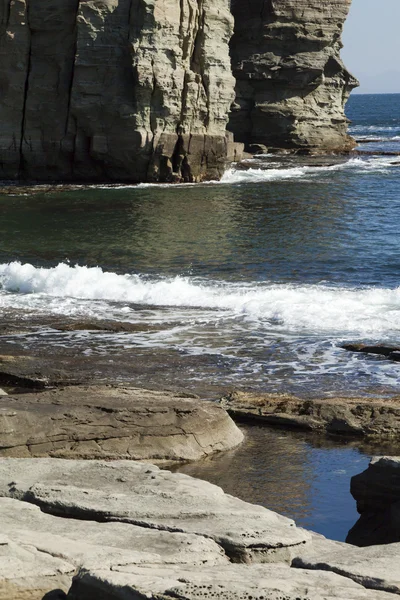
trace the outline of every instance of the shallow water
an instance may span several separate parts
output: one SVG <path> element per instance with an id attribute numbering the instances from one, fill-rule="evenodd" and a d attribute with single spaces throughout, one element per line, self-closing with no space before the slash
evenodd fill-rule
<path id="1" fill-rule="evenodd" d="M 355 500 L 350 495 L 350 480 L 352 476 L 363 471 L 368 466 L 369 455 L 338 440 L 318 439 L 309 434 L 284 431 L 255 426 L 242 428 L 247 438 L 243 446 L 224 454 L 216 455 L 198 463 L 184 465 L 174 470 L 218 484 L 226 492 L 249 502 L 262 505 L 269 509 L 294 519 L 298 525 L 322 534 L 331 539 L 344 541 L 350 528 L 354 525 L 358 517 Z"/>

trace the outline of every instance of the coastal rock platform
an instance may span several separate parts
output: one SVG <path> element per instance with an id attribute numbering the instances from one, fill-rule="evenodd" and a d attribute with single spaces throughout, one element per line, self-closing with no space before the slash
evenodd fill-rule
<path id="1" fill-rule="evenodd" d="M 375 398 L 333 397 L 304 399 L 284 394 L 261 394 L 248 392 L 236 391 L 221 399 L 221 404 L 235 420 L 261 423 L 288 428 L 293 428 L 339 435 L 376 438 L 394 438 L 400 434 L 400 397 L 382 398 Z"/>
<path id="2" fill-rule="evenodd" d="M 44 459 L 0 459 L 0 509 L 2 517 L 2 536 L 0 540 L 0 599 L 36 600 L 109 600 L 178 598 L 192 600 L 203 598 L 271 600 L 318 600 L 334 598 L 353 600 L 387 600 L 397 593 L 396 570 L 382 578 L 382 565 L 358 549 L 328 540 L 296 527 L 293 521 L 259 506 L 254 506 L 227 495 L 217 486 L 180 474 L 172 474 L 153 465 L 126 461 L 79 461 Z M 346 573 L 340 574 L 334 559 L 347 549 L 354 554 L 354 562 L 348 564 Z M 400 556 L 400 548 L 394 545 L 381 549 L 381 554 L 394 563 Z M 318 566 L 316 557 L 323 558 L 324 566 Z"/>
<path id="3" fill-rule="evenodd" d="M 196 400 L 179 393 L 161 392 L 118 386 L 88 386 L 80 385 L 33 393 L 0 396 L 0 456 L 23 457 L 47 456 L 69 458 L 85 458 L 128 459 L 162 461 L 196 460 L 213 453 L 233 448 L 242 442 L 243 434 L 224 410 L 214 403 Z"/>

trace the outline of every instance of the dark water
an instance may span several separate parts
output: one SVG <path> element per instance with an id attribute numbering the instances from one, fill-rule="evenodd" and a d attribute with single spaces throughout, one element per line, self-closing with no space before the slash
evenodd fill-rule
<path id="1" fill-rule="evenodd" d="M 198 391 L 243 387 L 267 391 L 287 391 L 305 396 L 343 394 L 363 395 L 390 394 L 399 390 L 399 365 L 378 357 L 350 354 L 342 349 L 343 342 L 400 342 L 400 263 L 399 240 L 400 204 L 400 156 L 381 152 L 400 152 L 400 95 L 352 96 L 348 106 L 351 129 L 365 155 L 349 158 L 320 158 L 260 157 L 227 172 L 221 183 L 192 186 L 138 186 L 3 188 L 0 198 L 0 312 L 2 323 L 28 324 L 42 319 L 44 327 L 12 336 L 3 336 L 1 342 L 30 353 L 73 348 L 76 355 L 113 358 L 125 351 L 140 353 L 141 357 L 159 352 L 165 357 L 161 382 Z M 297 456 L 305 468 L 296 486 L 305 490 L 294 503 L 280 507 L 279 482 L 266 488 L 258 477 L 255 493 L 267 504 L 298 518 L 304 523 L 324 532 L 324 521 L 337 518 L 329 490 L 338 485 L 337 498 L 347 498 L 344 513 L 349 514 L 348 486 L 352 467 L 335 468 L 329 480 L 323 479 L 331 462 L 359 467 L 368 461 L 353 449 L 317 449 L 313 442 L 301 442 Z M 152 326 L 135 332 L 100 335 L 93 332 L 63 333 L 49 329 L 48 319 L 56 316 L 78 319 L 104 318 Z M 259 473 L 266 471 L 271 449 L 269 441 L 259 456 Z M 245 483 L 249 481 L 249 465 L 255 458 L 245 450 L 241 461 L 247 461 Z M 286 456 L 288 436 L 278 445 L 277 456 Z"/>

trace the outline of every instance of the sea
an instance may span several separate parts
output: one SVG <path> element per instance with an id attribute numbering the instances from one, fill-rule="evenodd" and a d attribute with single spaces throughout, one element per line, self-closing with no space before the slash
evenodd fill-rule
<path id="1" fill-rule="evenodd" d="M 50 185 L 27 187 L 4 185 L 0 188 L 0 313 L 2 323 L 42 321 L 34 330 L 2 336 L 2 343 L 21 347 L 33 354 L 45 347 L 72 348 L 78 356 L 116 356 L 125 350 L 145 357 L 163 356 L 163 369 L 147 373 L 147 383 L 183 388 L 212 399 L 232 389 L 291 393 L 303 397 L 337 396 L 388 396 L 399 392 L 400 365 L 382 357 L 349 352 L 342 347 L 349 343 L 400 344 L 400 95 L 352 95 L 346 108 L 352 134 L 358 142 L 357 154 L 349 157 L 300 157 L 267 154 L 248 159 L 226 171 L 220 182 L 189 185 Z M 366 468 L 371 451 L 338 441 L 317 442 L 306 435 L 246 427 L 247 443 L 235 452 L 181 469 L 223 484 L 231 492 L 294 517 L 299 524 L 342 540 L 356 518 L 355 505 L 348 492 L 350 476 Z M 101 333 L 97 331 L 59 331 L 48 326 L 48 318 L 119 321 L 139 325 L 138 330 Z"/>

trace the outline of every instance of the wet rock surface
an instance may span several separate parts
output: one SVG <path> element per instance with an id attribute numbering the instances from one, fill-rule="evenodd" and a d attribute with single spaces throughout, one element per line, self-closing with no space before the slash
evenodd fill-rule
<path id="1" fill-rule="evenodd" d="M 377 457 L 372 459 L 367 470 L 360 474 L 353 477 L 351 481 L 351 492 L 357 503 L 357 509 L 361 516 L 349 533 L 347 541 L 352 544 L 359 546 L 368 546 L 380 544 L 394 544 L 400 541 L 400 457 Z"/>
<path id="2" fill-rule="evenodd" d="M 225 411 L 213 403 L 196 400 L 178 394 L 114 386 L 71 386 L 66 388 L 35 393 L 1 396 L 0 407 L 0 456 L 26 457 L 45 456 L 72 458 L 124 458 L 140 460 L 171 461 L 196 460 L 213 453 L 236 447 L 243 439 L 243 435 Z"/>
<path id="3" fill-rule="evenodd" d="M 394 438 L 400 433 L 400 398 L 394 397 L 382 399 L 376 398 L 333 398 L 329 397 L 320 399 L 302 399 L 294 396 L 282 394 L 264 394 L 236 391 L 221 399 L 221 405 L 237 420 L 252 422 L 263 423 L 274 426 L 294 428 L 345 436 Z"/>
<path id="4" fill-rule="evenodd" d="M 353 352 L 363 353 L 381 356 L 383 356 L 393 361 L 398 362 L 400 361 L 400 346 L 387 345 L 383 344 L 370 345 L 359 343 L 361 344 L 348 344 L 342 347 L 346 350 Z"/>
<path id="5" fill-rule="evenodd" d="M 225 494 L 220 488 L 202 481 L 160 470 L 153 465 L 120 461 L 74 461 L 43 459 L 0 459 L 0 509 L 2 517 L 2 538 L 0 542 L 0 599 L 63 600 L 114 600 L 141 597 L 158 599 L 171 596 L 189 600 L 207 597 L 238 599 L 246 598 L 298 600 L 332 598 L 355 600 L 386 600 L 399 592 L 396 571 L 389 571 L 398 559 L 398 545 L 363 550 L 328 540 L 295 527 L 293 522 L 261 507 L 248 504 Z"/>

